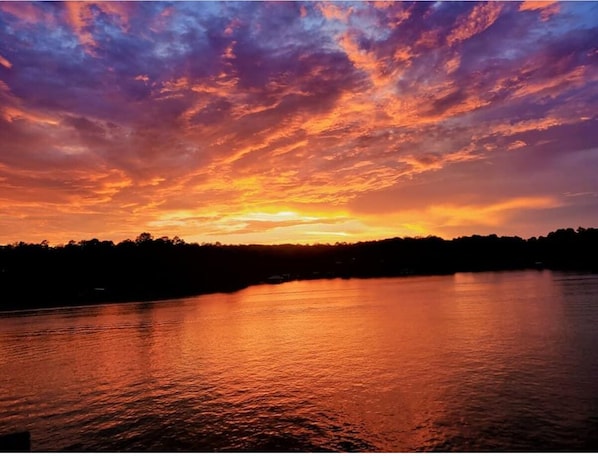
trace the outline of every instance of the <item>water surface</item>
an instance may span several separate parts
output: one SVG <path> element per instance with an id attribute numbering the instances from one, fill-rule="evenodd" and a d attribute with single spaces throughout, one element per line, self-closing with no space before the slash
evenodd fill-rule
<path id="1" fill-rule="evenodd" d="M 173 451 L 269 451 L 373 451 L 598 450 L 598 276 L 535 271 L 383 279 L 302 281 L 252 287 L 238 292 L 151 303 L 119 304 L 0 314 L 0 434 L 25 429 L 32 431 L 32 450 Z"/>

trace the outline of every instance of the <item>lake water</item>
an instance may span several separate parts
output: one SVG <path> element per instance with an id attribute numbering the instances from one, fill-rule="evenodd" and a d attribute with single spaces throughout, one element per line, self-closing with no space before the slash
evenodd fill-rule
<path id="1" fill-rule="evenodd" d="M 554 273 L 546 270 L 492 273 L 467 273 L 445 276 L 357 280 L 319 280 L 255 286 L 238 292 L 151 303 L 120 304 L 0 314 L 0 434 L 29 429 L 34 451 L 141 451 L 239 451 L 455 451 L 598 450 L 598 275 Z"/>

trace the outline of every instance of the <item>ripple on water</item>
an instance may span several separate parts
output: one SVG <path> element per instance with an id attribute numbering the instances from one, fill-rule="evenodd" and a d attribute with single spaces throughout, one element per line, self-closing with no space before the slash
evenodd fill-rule
<path id="1" fill-rule="evenodd" d="M 237 293 L 199 297 L 150 305 L 119 305 L 0 316 L 0 433 L 29 428 L 35 451 L 537 451 L 598 449 L 598 359 L 593 355 L 598 344 L 598 294 L 586 292 L 598 286 L 595 276 L 572 277 L 534 271 L 418 278 L 296 282 L 247 289 Z"/>

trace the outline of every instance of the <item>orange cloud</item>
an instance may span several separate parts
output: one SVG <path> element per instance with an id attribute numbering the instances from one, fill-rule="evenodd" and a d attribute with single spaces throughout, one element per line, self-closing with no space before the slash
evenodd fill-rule
<path id="1" fill-rule="evenodd" d="M 396 10 L 392 13 L 389 13 L 390 6 L 395 6 L 395 7 L 401 3 L 393 1 L 387 2 L 374 2 L 373 6 L 378 9 L 384 10 L 388 15 L 388 27 L 392 30 L 396 29 L 407 20 L 410 18 L 414 8 L 414 6 L 412 5 L 405 9 L 400 9 Z"/>
<path id="2" fill-rule="evenodd" d="M 437 223 L 442 226 L 464 226 L 470 224 L 485 225 L 493 227 L 497 227 L 504 223 L 506 217 L 513 211 L 533 209 L 539 209 L 554 208 L 563 204 L 553 197 L 547 196 L 543 197 L 519 197 L 507 199 L 493 204 L 485 205 L 465 205 L 463 206 L 451 204 L 443 205 L 431 205 L 427 210 L 428 214 L 432 219 L 436 219 Z"/>
<path id="3" fill-rule="evenodd" d="M 458 19 L 456 27 L 451 32 L 447 38 L 447 43 L 451 46 L 468 39 L 486 30 L 498 19 L 503 7 L 502 3 L 496 2 L 480 3 L 474 7 L 467 17 L 463 16 Z"/>
<path id="4" fill-rule="evenodd" d="M 396 3 L 393 1 L 389 1 L 379 0 L 373 2 L 373 5 L 375 8 L 384 10 L 394 5 Z"/>
<path id="5" fill-rule="evenodd" d="M 555 4 L 559 4 L 557 0 L 542 1 L 543 0 L 528 0 L 521 3 L 519 7 L 519 11 L 532 10 L 540 10 Z"/>
<path id="6" fill-rule="evenodd" d="M 12 63 L 5 58 L 1 55 L 0 56 L 0 64 L 8 69 L 12 68 Z"/>
<path id="7" fill-rule="evenodd" d="M 523 141 L 519 140 L 511 143 L 507 148 L 509 150 L 514 150 L 527 146 L 527 143 Z"/>
<path id="8" fill-rule="evenodd" d="M 115 20 L 123 31 L 127 30 L 129 26 L 128 14 L 132 4 L 125 2 L 97 2 L 75 1 L 70 1 L 65 3 L 68 21 L 82 46 L 88 54 L 95 55 L 95 50 L 97 44 L 90 29 L 93 25 L 94 21 L 94 15 L 92 7 L 97 8 Z"/>
<path id="9" fill-rule="evenodd" d="M 379 238 L 393 236 L 424 236 L 432 233 L 449 239 L 456 235 L 479 233 L 484 234 L 494 233 L 498 230 L 504 234 L 518 234 L 510 226 L 511 221 L 515 219 L 521 213 L 541 209 L 549 209 L 561 207 L 563 203 L 558 199 L 551 196 L 533 196 L 531 197 L 518 197 L 502 199 L 492 203 L 482 204 L 469 204 L 456 201 L 449 204 L 429 204 L 417 209 L 409 209 L 385 213 L 383 222 L 378 215 L 359 214 L 359 219 L 367 226 L 375 226 L 378 233 Z"/>
<path id="10" fill-rule="evenodd" d="M 403 47 L 398 47 L 395 52 L 393 56 L 396 62 L 407 67 L 411 66 L 412 60 L 416 55 L 412 50 L 411 46 L 405 46 Z"/>
<path id="11" fill-rule="evenodd" d="M 129 16 L 131 11 L 135 6 L 134 2 L 122 2 L 116 1 L 112 2 L 109 1 L 105 2 L 99 2 L 94 4 L 106 14 L 112 17 L 118 24 L 123 31 L 128 31 L 129 27 Z"/>
<path id="12" fill-rule="evenodd" d="M 420 38 L 416 41 L 415 46 L 419 47 L 434 48 L 438 47 L 439 39 L 439 30 L 427 30 L 420 35 Z"/>
<path id="13" fill-rule="evenodd" d="M 66 2 L 65 5 L 67 12 L 67 16 L 71 26 L 79 41 L 88 53 L 94 55 L 94 49 L 97 45 L 91 33 L 87 29 L 93 19 L 93 15 L 90 6 L 94 4 L 89 2 L 71 1 L 73 2 Z"/>
<path id="14" fill-rule="evenodd" d="M 512 97 L 526 97 L 532 95 L 558 95 L 565 89 L 579 87 L 589 82 L 598 80 L 598 75 L 594 72 L 589 74 L 587 66 L 578 66 L 563 74 L 544 78 L 539 78 L 535 81 L 522 84 L 512 93 Z"/>
<path id="15" fill-rule="evenodd" d="M 457 70 L 459 66 L 461 61 L 461 57 L 458 55 L 454 55 L 454 56 L 447 60 L 445 64 L 445 67 L 446 73 L 450 75 L 452 73 L 456 70 Z"/>
<path id="16" fill-rule="evenodd" d="M 431 154 L 417 155 L 407 154 L 398 158 L 397 160 L 410 166 L 404 174 L 408 176 L 412 176 L 416 174 L 432 171 L 440 170 L 449 164 L 467 161 L 476 160 L 480 158 L 479 154 L 475 153 L 475 147 L 471 145 L 461 150 L 455 152 L 442 154 Z"/>
<path id="17" fill-rule="evenodd" d="M 60 122 L 55 118 L 40 113 L 36 113 L 32 111 L 20 109 L 16 107 L 7 106 L 2 108 L 2 115 L 7 121 L 12 123 L 16 121 L 23 120 L 33 123 L 44 123 L 54 125 L 56 125 Z"/>
<path id="18" fill-rule="evenodd" d="M 341 34 L 338 40 L 339 44 L 355 67 L 367 74 L 370 80 L 378 91 L 386 89 L 399 77 L 403 69 L 399 67 L 393 69 L 389 64 L 390 62 L 383 58 L 378 57 L 372 52 L 361 49 L 355 37 L 351 32 L 346 32 Z M 408 49 L 395 52 L 395 59 L 399 59 L 404 58 L 406 61 L 410 55 Z"/>
<path id="19" fill-rule="evenodd" d="M 353 12 L 353 6 L 347 9 L 343 9 L 339 7 L 333 3 L 329 2 L 319 3 L 318 8 L 321 12 L 324 17 L 328 20 L 337 20 L 347 24 L 349 18 Z"/>
<path id="20" fill-rule="evenodd" d="M 226 36 L 230 36 L 234 33 L 235 29 L 238 29 L 242 24 L 242 22 L 238 19 L 236 18 L 229 22 L 224 31 L 224 35 Z"/>
<path id="21" fill-rule="evenodd" d="M 519 5 L 519 11 L 540 11 L 540 16 L 541 20 L 546 21 L 553 15 L 560 11 L 560 7 L 557 0 L 552 0 L 548 1 L 534 0 L 528 0 Z"/>
<path id="22" fill-rule="evenodd" d="M 513 123 L 495 125 L 489 129 L 489 134 L 496 134 L 506 136 L 510 136 L 524 132 L 531 131 L 539 131 L 546 130 L 553 127 L 561 125 L 567 122 L 565 119 L 559 119 L 552 117 L 548 117 L 543 119 L 535 119 Z"/>
<path id="23" fill-rule="evenodd" d="M 54 125 L 59 123 L 57 116 L 53 116 L 34 109 L 24 107 L 23 101 L 14 95 L 6 83 L 0 80 L 0 101 L 2 102 L 0 105 L 0 116 L 10 123 L 20 120 L 35 123 L 42 123 Z"/>

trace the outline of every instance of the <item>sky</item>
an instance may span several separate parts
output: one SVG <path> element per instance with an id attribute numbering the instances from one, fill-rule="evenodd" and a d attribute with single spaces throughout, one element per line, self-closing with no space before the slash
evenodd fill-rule
<path id="1" fill-rule="evenodd" d="M 329 243 L 435 235 L 447 239 L 475 234 L 538 236 L 563 227 L 598 227 L 598 2 L 520 2 L 39 2 L 0 2 L 0 244 L 49 241 L 51 245 L 94 238 L 118 242 L 149 231 L 154 237 L 178 236 L 188 242 L 236 244 Z"/>

